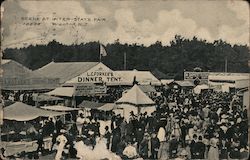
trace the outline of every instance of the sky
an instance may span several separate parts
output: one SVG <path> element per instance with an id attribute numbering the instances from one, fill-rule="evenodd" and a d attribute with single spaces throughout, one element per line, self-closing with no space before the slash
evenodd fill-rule
<path id="1" fill-rule="evenodd" d="M 236 44 L 249 45 L 249 7 L 247 1 L 233 0 L 218 1 L 208 0 L 170 0 L 126 0 L 121 1 L 115 0 L 109 0 L 103 1 L 99 0 L 89 1 L 91 0 L 73 1 L 59 1 L 53 0 L 49 1 L 39 0 L 41 1 L 23 0 L 6 0 L 1 4 L 2 28 L 2 41 L 2 48 L 15 48 L 26 47 L 29 45 L 46 44 L 54 39 L 59 42 L 67 45 L 85 43 L 92 41 L 98 41 L 103 44 L 112 43 L 118 39 L 122 43 L 136 43 L 148 46 L 160 40 L 165 45 L 169 45 L 170 41 L 173 40 L 176 34 L 181 35 L 186 38 L 197 37 L 212 42 L 215 40 L 221 39 L 232 44 Z"/>

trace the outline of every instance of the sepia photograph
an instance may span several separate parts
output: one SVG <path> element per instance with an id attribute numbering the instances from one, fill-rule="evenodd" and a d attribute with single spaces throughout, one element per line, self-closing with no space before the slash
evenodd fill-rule
<path id="1" fill-rule="evenodd" d="M 0 160 L 167 160 L 249 160 L 250 134 L 249 112 L 250 62 L 249 41 L 250 17 L 248 1 L 241 0 L 62 0 L 6 0 L 1 3 L 0 103 Z"/>

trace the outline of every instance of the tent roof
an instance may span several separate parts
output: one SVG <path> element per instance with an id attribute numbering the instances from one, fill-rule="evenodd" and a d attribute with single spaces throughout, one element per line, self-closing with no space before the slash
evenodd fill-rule
<path id="1" fill-rule="evenodd" d="M 9 59 L 3 59 L 1 63 L 2 63 L 2 69 L 4 70 L 3 74 L 3 78 L 37 78 L 45 77 L 47 76 L 42 76 L 41 74 L 34 72 L 28 68 L 21 64 L 13 60 Z"/>
<path id="2" fill-rule="evenodd" d="M 147 96 L 137 85 L 135 85 L 126 93 L 115 103 L 120 104 L 124 103 L 133 105 L 138 106 L 154 105 L 155 103 L 152 99 Z"/>
<path id="3" fill-rule="evenodd" d="M 149 71 L 145 71 L 129 70 L 123 70 L 119 71 L 114 71 L 117 72 L 127 80 L 130 81 L 127 83 L 130 83 L 134 81 L 134 77 L 136 77 L 136 81 L 138 81 L 140 85 L 141 84 L 149 84 L 151 83 L 153 85 L 161 85 L 161 82 Z"/>
<path id="4" fill-rule="evenodd" d="M 181 86 L 182 87 L 194 87 L 194 84 L 192 82 L 188 81 L 175 81 L 173 82 Z"/>
<path id="5" fill-rule="evenodd" d="M 250 73 L 249 75 L 243 74 L 245 75 L 209 75 L 208 78 L 210 80 L 223 80 L 221 81 L 226 80 L 236 81 L 239 80 L 249 80 L 250 78 Z"/>
<path id="6" fill-rule="evenodd" d="M 12 60 L 10 59 L 2 59 L 1 62 L 2 66 L 3 65 L 10 62 Z"/>
<path id="7" fill-rule="evenodd" d="M 72 97 L 74 95 L 75 89 L 74 87 L 59 87 L 55 89 L 49 92 L 48 92 L 44 94 L 58 96 L 68 97 Z"/>
<path id="8" fill-rule="evenodd" d="M 201 90 L 209 89 L 209 86 L 205 84 L 200 84 L 202 85 L 198 85 L 193 89 L 194 91 L 194 93 L 199 94 L 200 94 Z"/>
<path id="9" fill-rule="evenodd" d="M 100 62 L 52 62 L 48 64 L 37 70 L 35 71 L 47 77 L 54 78 L 60 78 L 60 83 L 64 83 L 69 80 L 87 71 L 91 68 L 97 65 Z"/>
<path id="10" fill-rule="evenodd" d="M 153 86 L 149 85 L 138 85 L 139 88 L 145 93 L 152 92 L 156 92 L 155 88 Z"/>
<path id="11" fill-rule="evenodd" d="M 174 79 L 161 79 L 161 83 L 164 83 L 162 84 L 167 85 L 174 81 Z"/>
<path id="12" fill-rule="evenodd" d="M 168 75 L 160 71 L 159 69 L 155 68 L 155 69 L 151 71 L 154 76 L 159 79 L 168 78 Z"/>
<path id="13" fill-rule="evenodd" d="M 108 111 L 112 110 L 115 106 L 115 104 L 113 103 L 101 103 L 89 101 L 83 101 L 78 107 L 84 108 L 95 109 L 106 111 Z"/>
<path id="14" fill-rule="evenodd" d="M 33 100 L 36 101 L 40 102 L 43 101 L 57 101 L 64 100 L 62 98 L 48 95 L 49 94 L 33 94 Z"/>
<path id="15" fill-rule="evenodd" d="M 97 109 L 100 109 L 98 110 L 108 111 L 112 110 L 115 106 L 115 104 L 113 103 L 107 103 L 105 104 Z"/>
<path id="16" fill-rule="evenodd" d="M 194 88 L 196 88 L 199 89 L 197 88 L 202 89 L 208 89 L 209 87 L 209 86 L 205 84 L 200 84 L 202 85 L 198 85 Z"/>
<path id="17" fill-rule="evenodd" d="M 13 60 L 8 59 L 4 59 L 3 61 L 2 59 L 2 65 L 1 65 L 4 72 L 0 72 L 0 76 L 2 76 L 2 89 L 7 90 L 27 90 L 46 89 L 52 89 L 56 88 L 57 85 L 58 87 L 59 79 L 53 78 L 49 78 L 45 75 L 42 75 L 39 73 L 31 70 L 19 63 Z"/>
<path id="18" fill-rule="evenodd" d="M 55 105 L 51 106 L 46 106 L 40 107 L 47 110 L 62 111 L 69 111 L 78 110 L 81 108 L 75 108 L 69 107 L 58 105 Z"/>
<path id="19" fill-rule="evenodd" d="M 90 101 L 83 101 L 82 103 L 77 106 L 80 108 L 84 108 L 97 109 L 105 104 L 106 103 L 101 103 Z"/>
<path id="20" fill-rule="evenodd" d="M 27 121 L 40 117 L 51 117 L 66 114 L 62 112 L 49 111 L 42 109 L 31 106 L 20 102 L 17 102 L 9 106 L 4 108 L 3 110 L 4 114 L 4 119 L 20 121 Z"/>

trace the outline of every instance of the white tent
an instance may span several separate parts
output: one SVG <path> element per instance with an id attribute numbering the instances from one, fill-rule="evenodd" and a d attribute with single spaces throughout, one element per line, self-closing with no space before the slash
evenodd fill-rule
<path id="1" fill-rule="evenodd" d="M 116 107 L 119 111 L 119 109 L 123 109 L 123 115 L 126 120 L 129 120 L 130 112 L 133 111 L 135 115 L 136 114 L 145 112 L 150 113 L 154 112 L 156 110 L 155 106 L 155 102 L 150 98 L 136 85 L 134 85 L 131 89 L 120 98 L 116 103 Z"/>
<path id="2" fill-rule="evenodd" d="M 4 114 L 3 118 L 6 119 L 10 120 L 23 121 L 27 121 L 35 119 L 39 117 L 50 117 L 62 115 L 67 114 L 64 112 L 48 111 L 43 109 L 37 108 L 33 106 L 28 105 L 20 102 L 17 102 L 13 104 L 4 108 L 3 110 Z"/>
<path id="3" fill-rule="evenodd" d="M 45 94 L 49 95 L 58 96 L 69 97 L 73 97 L 75 90 L 75 88 L 73 87 L 59 87 L 49 92 L 45 93 Z"/>
<path id="4" fill-rule="evenodd" d="M 125 84 L 132 84 L 135 79 L 138 83 L 138 84 L 145 85 L 149 85 L 160 86 L 161 84 L 161 82 L 149 71 L 140 71 L 133 69 L 135 70 L 126 70 L 114 71 L 117 73 L 122 76 L 123 82 Z M 127 83 L 126 81 L 127 79 Z"/>
<path id="5" fill-rule="evenodd" d="M 202 90 L 210 89 L 209 88 L 209 86 L 205 84 L 201 84 L 203 85 L 198 85 L 193 89 L 194 91 L 194 93 L 199 94 L 200 94 Z"/>

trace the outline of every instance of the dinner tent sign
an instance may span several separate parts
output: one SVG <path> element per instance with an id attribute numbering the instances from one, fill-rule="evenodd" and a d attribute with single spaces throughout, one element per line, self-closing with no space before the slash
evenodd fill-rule
<path id="1" fill-rule="evenodd" d="M 122 77 L 117 73 L 113 71 L 102 63 L 100 63 L 98 64 L 86 72 L 66 82 L 67 83 L 102 83 L 119 83 L 122 81 Z"/>

